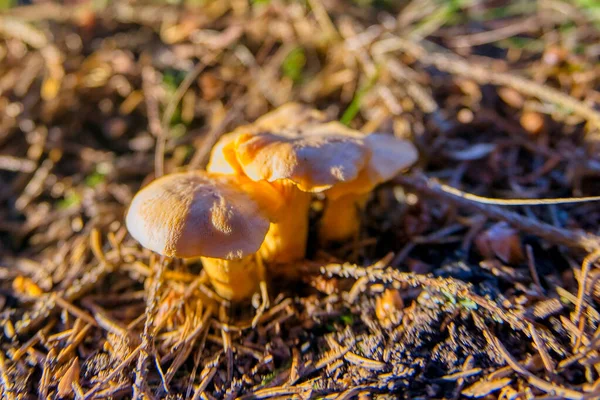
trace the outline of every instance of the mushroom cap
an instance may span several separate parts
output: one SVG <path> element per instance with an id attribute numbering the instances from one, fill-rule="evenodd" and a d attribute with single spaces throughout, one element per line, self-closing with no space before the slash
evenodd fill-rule
<path id="1" fill-rule="evenodd" d="M 221 136 L 221 137 L 213 147 L 207 169 L 209 171 L 227 174 L 245 174 L 237 160 L 236 155 L 237 138 L 243 134 L 276 133 L 290 131 L 298 133 L 301 129 L 311 125 L 315 125 L 326 121 L 326 115 L 320 111 L 299 103 L 293 102 L 289 102 L 271 111 L 255 120 L 253 123 L 238 127 L 234 131 Z"/>
<path id="2" fill-rule="evenodd" d="M 262 131 L 254 132 L 254 128 L 245 132 L 238 130 L 224 136 L 215 146 L 207 169 L 214 172 L 225 173 L 243 173 L 254 181 L 265 180 L 269 182 L 280 180 L 288 180 L 297 185 L 299 189 L 309 192 L 317 192 L 325 190 L 341 182 L 353 181 L 365 165 L 369 156 L 369 149 L 362 143 L 364 135 L 336 122 L 309 124 L 279 131 Z"/>
<path id="3" fill-rule="evenodd" d="M 206 171 L 224 174 L 232 174 L 239 175 L 243 174 L 243 170 L 237 159 L 235 147 L 237 139 L 242 133 L 235 131 L 229 133 L 222 135 L 212 148 L 210 158 L 206 167 Z"/>
<path id="4" fill-rule="evenodd" d="M 333 199 L 338 198 L 347 194 L 361 194 L 370 192 L 379 184 L 391 179 L 403 170 L 409 167 L 417 161 L 418 157 L 418 152 L 414 145 L 410 142 L 405 140 L 399 139 L 392 135 L 386 134 L 371 134 L 364 137 L 364 142 L 370 151 L 371 155 L 367 164 L 362 170 L 354 181 L 347 182 L 343 182 L 333 187 L 326 192 L 327 196 Z"/>
<path id="5" fill-rule="evenodd" d="M 258 250 L 269 228 L 270 220 L 259 205 L 242 187 L 247 184 L 243 177 L 212 174 L 201 171 L 192 171 L 167 175 L 152 182 L 135 195 L 126 216 L 126 225 L 131 235 L 145 247 L 162 255 L 185 258 L 202 256 L 225 259 L 239 259 Z"/>

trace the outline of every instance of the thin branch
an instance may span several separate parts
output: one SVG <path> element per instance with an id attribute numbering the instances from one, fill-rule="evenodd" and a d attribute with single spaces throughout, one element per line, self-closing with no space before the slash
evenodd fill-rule
<path id="1" fill-rule="evenodd" d="M 448 193 L 465 199 L 484 204 L 495 205 L 517 206 L 530 205 L 547 205 L 568 204 L 572 204 L 589 202 L 600 201 L 600 196 L 593 196 L 573 198 L 553 198 L 531 199 L 501 199 L 484 197 L 462 191 L 453 187 L 441 183 L 437 183 L 440 189 Z"/>
<path id="2" fill-rule="evenodd" d="M 7 373 L 5 362 L 5 358 L 4 353 L 0 350 L 0 381 L 2 384 L 3 389 L 1 393 L 9 400 L 15 399 L 16 397 L 13 391 L 13 387 L 12 382 L 10 378 Z"/>
<path id="3" fill-rule="evenodd" d="M 481 84 L 490 84 L 507 86 L 517 91 L 537 98 L 548 103 L 557 104 L 590 122 L 596 129 L 600 128 L 600 112 L 587 104 L 569 95 L 547 86 L 535 82 L 526 78 L 508 73 L 495 71 L 485 65 L 479 65 L 465 59 L 453 53 L 443 51 L 444 49 L 429 42 L 424 42 L 428 48 L 409 39 L 394 36 L 380 41 L 373 45 L 374 57 L 381 56 L 386 53 L 400 50 L 406 52 L 425 64 L 431 65 L 442 71 L 459 76 L 466 76 L 473 79 Z"/>
<path id="4" fill-rule="evenodd" d="M 583 309 L 584 298 L 586 294 L 586 282 L 592 265 L 600 259 L 600 250 L 596 250 L 588 255 L 583 261 L 579 279 L 579 284 L 577 297 L 577 301 L 575 311 L 572 320 L 575 326 L 579 326 L 581 316 Z"/>
<path id="5" fill-rule="evenodd" d="M 114 369 L 100 382 L 98 383 L 83 396 L 84 399 L 92 399 L 95 394 L 104 386 L 120 373 L 125 367 L 131 363 L 136 356 L 140 353 L 141 349 L 141 345 L 135 349 Z"/>
<path id="6" fill-rule="evenodd" d="M 141 351 L 138 360 L 136 370 L 136 377 L 133 389 L 134 388 L 133 399 L 143 399 L 145 380 L 147 372 L 147 360 L 150 354 L 153 353 L 153 337 L 151 337 L 151 328 L 153 324 L 159 297 L 158 294 L 161 288 L 163 281 L 163 276 L 167 262 L 163 256 L 158 263 L 155 276 L 148 294 L 146 310 L 146 319 L 142 338 Z"/>
<path id="7" fill-rule="evenodd" d="M 167 138 L 167 134 L 170 122 L 177 106 L 193 82 L 206 67 L 208 65 L 204 63 L 198 63 L 194 69 L 188 73 L 177 89 L 167 105 L 160 124 L 160 134 L 157 141 L 155 153 L 155 177 L 158 178 L 164 174 L 164 156 Z"/>
<path id="8" fill-rule="evenodd" d="M 456 279 L 450 278 L 433 277 L 419 274 L 402 272 L 390 267 L 386 268 L 361 267 L 353 264 L 345 263 L 347 264 L 330 264 L 322 267 L 321 272 L 328 276 L 351 277 L 355 279 L 365 277 L 370 281 L 397 282 L 409 287 L 426 287 L 431 290 L 443 291 L 457 298 L 465 299 L 471 301 L 492 314 L 508 323 L 514 329 L 522 331 L 529 336 L 529 332 L 525 323 L 522 318 L 510 310 L 506 310 L 495 302 L 482 296 L 473 293 L 472 286 Z"/>
<path id="9" fill-rule="evenodd" d="M 463 196 L 463 192 L 454 193 L 449 191 L 438 183 L 425 177 L 420 177 L 404 175 L 396 177 L 395 182 L 399 184 L 410 188 L 420 193 L 447 201 L 461 207 L 467 208 L 481 213 L 492 219 L 504 221 L 517 228 L 523 231 L 540 237 L 552 243 L 570 247 L 583 249 L 589 252 L 600 250 L 600 237 L 580 230 L 567 230 L 559 228 L 489 204 L 484 204 Z"/>

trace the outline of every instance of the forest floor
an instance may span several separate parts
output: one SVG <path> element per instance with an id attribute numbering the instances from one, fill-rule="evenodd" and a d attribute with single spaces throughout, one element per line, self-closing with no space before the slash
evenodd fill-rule
<path id="1" fill-rule="evenodd" d="M 483 204 L 481 199 L 455 193 L 452 188 L 486 198 L 517 199 L 567 198 L 600 195 L 600 10 L 593 1 L 529 0 L 515 2 L 466 0 L 413 2 L 317 0 L 290 2 L 270 0 L 210 0 L 165 6 L 117 1 L 60 5 L 48 3 L 5 9 L 0 15 L 0 325 L 0 398 L 37 398 L 328 398 L 430 398 L 583 399 L 600 398 L 600 239 L 600 206 L 597 202 L 535 205 Z M 251 304 L 213 307 L 212 292 L 199 263 L 159 259 L 129 236 L 122 220 L 131 198 L 156 169 L 201 168 L 219 136 L 291 100 L 310 105 L 365 133 L 386 131 L 414 142 L 421 154 L 416 167 L 376 190 L 362 217 L 363 227 L 357 239 L 334 247 L 317 246 L 312 230 L 307 261 L 294 267 L 303 270 L 303 281 L 270 285 L 271 305 L 254 329 L 247 326 L 255 311 Z M 320 214 L 315 208 L 310 224 L 314 228 Z"/>

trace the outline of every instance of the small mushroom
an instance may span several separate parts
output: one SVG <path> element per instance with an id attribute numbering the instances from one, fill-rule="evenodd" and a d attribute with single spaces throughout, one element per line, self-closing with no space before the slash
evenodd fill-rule
<path id="1" fill-rule="evenodd" d="M 319 112 L 305 109 L 297 105 L 290 105 L 283 113 L 280 109 L 261 118 L 254 124 L 224 135 L 213 149 L 207 170 L 214 172 L 243 175 L 257 182 L 266 181 L 282 195 L 285 204 L 274 218 L 260 251 L 265 260 L 271 263 L 287 263 L 304 258 L 308 231 L 308 215 L 312 193 L 327 190 L 343 182 L 349 182 L 356 179 L 368 160 L 369 150 L 363 143 L 364 136 L 336 122 L 323 123 L 324 117 Z M 285 125 L 285 114 L 294 109 L 289 125 Z"/>
<path id="2" fill-rule="evenodd" d="M 277 210 L 281 204 L 277 193 L 265 184 L 253 182 L 241 176 L 212 174 L 200 170 L 167 175 L 152 182 L 135 195 L 126 216 L 126 225 L 131 235 L 145 247 L 159 254 L 171 257 L 190 258 L 200 257 L 203 265 L 216 292 L 225 299 L 236 301 L 247 298 L 256 292 L 265 276 L 255 257 L 268 231 L 270 222 L 270 209 Z"/>
<path id="3" fill-rule="evenodd" d="M 360 172 L 357 178 L 351 181 L 339 183 L 325 192 L 328 201 L 319 224 L 319 239 L 324 242 L 345 240 L 357 234 L 360 228 L 360 212 L 365 206 L 373 189 L 378 185 L 390 179 L 416 162 L 418 155 L 416 148 L 409 142 L 387 134 L 371 134 L 364 137 L 364 142 L 370 153 L 369 161 Z"/>

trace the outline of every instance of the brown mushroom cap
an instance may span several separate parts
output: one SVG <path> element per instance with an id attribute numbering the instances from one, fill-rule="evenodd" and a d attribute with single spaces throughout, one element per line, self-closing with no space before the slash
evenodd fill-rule
<path id="1" fill-rule="evenodd" d="M 327 196 L 334 199 L 350 193 L 355 194 L 361 194 L 370 192 L 378 185 L 392 178 L 403 170 L 409 167 L 417 161 L 418 157 L 418 153 L 415 147 L 411 142 L 399 139 L 389 134 L 369 134 L 364 139 L 365 145 L 369 148 L 371 155 L 367 164 L 355 180 L 348 182 L 343 182 L 333 187 L 327 191 Z"/>
<path id="2" fill-rule="evenodd" d="M 211 174 L 199 171 L 167 175 L 150 183 L 136 194 L 126 215 L 126 225 L 131 235 L 145 247 L 162 255 L 185 258 L 202 256 L 225 259 L 238 259 L 256 252 L 262 243 L 269 227 L 270 221 L 257 203 L 245 192 L 240 188 L 244 183 L 242 177 Z"/>
<path id="3" fill-rule="evenodd" d="M 365 165 L 369 156 L 369 149 L 362 143 L 364 135 L 335 122 L 330 122 L 274 132 L 242 133 L 237 130 L 223 137 L 214 148 L 207 170 L 222 173 L 237 173 L 242 172 L 251 179 L 255 181 L 265 180 L 269 182 L 280 180 L 288 180 L 294 182 L 302 191 L 315 192 L 325 190 L 339 183 L 354 180 Z"/>

